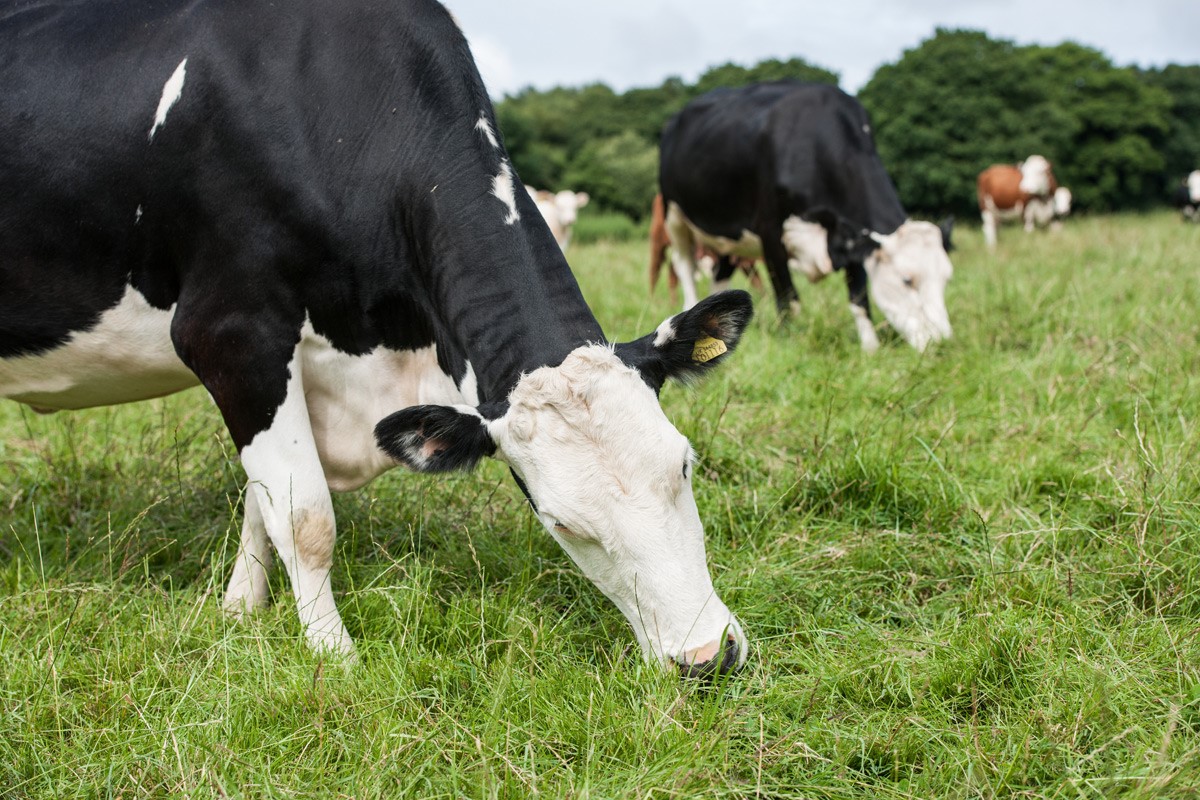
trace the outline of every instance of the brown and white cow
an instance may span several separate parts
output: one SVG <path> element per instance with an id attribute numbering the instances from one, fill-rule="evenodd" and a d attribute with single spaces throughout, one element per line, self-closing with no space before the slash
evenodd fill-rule
<path id="1" fill-rule="evenodd" d="M 764 286 L 754 258 L 722 255 L 715 250 L 701 244 L 696 247 L 695 257 L 698 266 L 716 281 L 726 282 L 736 270 L 741 270 L 747 277 L 752 287 L 758 292 L 763 292 Z M 649 274 L 650 291 L 653 295 L 666 256 L 666 252 L 671 243 L 667 228 L 664 202 L 661 193 L 656 195 L 652 203 L 650 231 L 649 235 L 651 248 Z M 668 286 L 672 304 L 678 303 L 677 294 L 679 280 L 673 269 L 667 269 Z"/>
<path id="2" fill-rule="evenodd" d="M 977 182 L 977 193 L 985 240 L 990 249 L 995 249 L 997 224 L 1003 221 L 1019 219 L 1023 221 L 1026 232 L 1032 232 L 1035 227 L 1051 225 L 1070 212 L 1072 198 L 1069 189 L 1059 186 L 1054 176 L 1051 162 L 1041 155 L 1032 155 L 1018 165 L 994 165 L 980 173 Z"/>
<path id="3" fill-rule="evenodd" d="M 572 228 L 577 219 L 578 210 L 586 206 L 590 200 L 588 193 L 563 190 L 555 193 L 526 186 L 527 190 L 550 229 L 556 241 L 564 253 L 569 245 L 572 233 Z"/>

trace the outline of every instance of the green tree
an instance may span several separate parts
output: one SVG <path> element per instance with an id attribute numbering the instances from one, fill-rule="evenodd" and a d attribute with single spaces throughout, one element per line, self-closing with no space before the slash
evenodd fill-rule
<path id="1" fill-rule="evenodd" d="M 975 209 L 974 186 L 977 173 L 992 163 L 1015 162 L 1034 152 L 1052 159 L 1061 182 L 1071 187 L 1079 206 L 1100 209 L 1141 206 L 1155 199 L 1163 162 L 1153 145 L 1166 129 L 1171 96 L 1141 80 L 1133 69 L 1115 67 L 1103 53 L 1074 43 L 1021 47 L 976 31 L 939 29 L 932 38 L 904 54 L 897 63 L 880 68 L 859 95 L 873 118 L 878 148 L 909 210 L 938 213 L 948 210 L 969 211 Z"/>
<path id="2" fill-rule="evenodd" d="M 736 87 L 756 83 L 789 79 L 838 85 L 839 77 L 837 73 L 811 64 L 799 58 L 793 58 L 786 61 L 775 59 L 765 60 L 751 67 L 744 67 L 731 62 L 711 68 L 699 78 L 692 92 L 693 97 L 719 87 Z"/>
<path id="3" fill-rule="evenodd" d="M 627 130 L 614 136 L 589 142 L 572 161 L 564 177 L 568 185 L 582 188 L 589 192 L 600 206 L 639 219 L 648 213 L 657 186 L 658 148 L 632 131 Z"/>
<path id="4" fill-rule="evenodd" d="M 1149 85 L 1165 91 L 1172 97 L 1167 130 L 1158 145 L 1164 164 L 1161 187 L 1165 192 L 1170 190 L 1185 176 L 1193 170 L 1200 168 L 1200 65 L 1178 65 L 1172 64 L 1161 69 L 1142 72 L 1141 77 Z"/>

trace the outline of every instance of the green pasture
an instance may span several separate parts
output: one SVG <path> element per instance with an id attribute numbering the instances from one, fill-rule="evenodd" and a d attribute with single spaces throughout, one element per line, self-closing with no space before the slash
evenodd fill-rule
<path id="1" fill-rule="evenodd" d="M 754 648 L 747 670 L 712 688 L 643 665 L 627 623 L 539 527 L 503 467 L 488 462 L 475 474 L 423 478 L 395 471 L 359 492 L 334 498 L 340 524 L 333 588 L 362 660 L 353 670 L 307 651 L 284 575 L 273 575 L 274 604 L 245 625 L 229 621 L 218 608 L 238 534 L 242 471 L 212 403 L 196 390 L 152 403 L 43 417 L 7 401 L 0 410 L 0 797 L 491 798 L 1200 798 L 1200 229 L 1165 214 L 1072 219 L 1059 234 L 1002 230 L 998 254 L 986 254 L 975 224 L 957 232 L 956 273 L 946 297 L 956 337 L 920 355 L 887 331 L 877 355 L 860 354 L 842 280 L 801 286 L 803 316 L 781 327 L 767 297 L 735 358 L 701 387 L 665 389 L 663 405 L 700 455 L 694 482 L 718 592 L 743 621 Z M 605 331 L 624 340 L 648 332 L 672 311 L 664 287 L 647 299 L 645 240 L 584 240 L 568 256 Z"/>

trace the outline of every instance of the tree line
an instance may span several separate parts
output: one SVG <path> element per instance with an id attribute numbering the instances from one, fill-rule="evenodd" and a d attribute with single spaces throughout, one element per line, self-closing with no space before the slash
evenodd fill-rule
<path id="1" fill-rule="evenodd" d="M 1117 65 L 1098 50 L 1069 41 L 1055 46 L 1022 46 L 975 31 L 938 29 L 934 35 L 893 63 L 881 66 L 857 95 L 871 117 L 877 146 L 909 212 L 918 214 L 969 213 L 974 209 L 974 180 L 979 171 L 993 163 L 1015 162 L 1034 152 L 1050 158 L 1061 183 L 1071 188 L 1079 208 L 1102 211 L 1145 208 L 1165 203 L 1172 186 L 1200 164 L 1200 65 L 1170 65 L 1159 70 Z M 541 91 L 528 88 L 497 103 L 498 121 L 516 169 L 526 184 L 547 189 L 571 188 L 588 192 L 598 206 L 639 220 L 647 215 L 657 185 L 658 139 L 662 124 L 690 100 L 714 88 L 787 78 L 836 84 L 839 75 L 799 58 L 766 60 L 750 67 L 726 64 L 708 70 L 693 84 L 671 77 L 658 86 L 617 93 L 604 84 Z"/>

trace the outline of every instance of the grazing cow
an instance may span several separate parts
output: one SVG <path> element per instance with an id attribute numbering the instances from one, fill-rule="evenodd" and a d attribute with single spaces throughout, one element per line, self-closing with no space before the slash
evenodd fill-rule
<path id="1" fill-rule="evenodd" d="M 586 206 L 591 198 L 584 192 L 574 192 L 565 190 L 554 193 L 548 191 L 535 189 L 527 186 L 526 190 L 534 200 L 538 210 L 545 220 L 560 248 L 565 252 L 570 242 L 573 226 L 577 219 L 578 210 Z"/>
<path id="2" fill-rule="evenodd" d="M 223 416 L 248 477 L 241 544 L 223 604 L 238 615 L 266 602 L 269 540 L 286 568 L 310 644 L 351 656 L 354 650 L 329 588 L 336 525 L 329 491 L 351 491 L 398 464 L 423 473 L 472 468 L 485 455 L 505 461 L 545 529 L 631 622 L 647 659 L 677 664 L 690 675 L 731 671 L 745 661 L 748 647 L 738 622 L 713 590 L 691 481 L 694 452 L 664 415 L 656 395 L 666 379 L 696 376 L 725 361 L 752 315 L 749 294 L 730 292 L 673 317 L 636 342 L 609 344 L 496 135 L 495 114 L 463 36 L 444 7 L 432 0 L 292 2 L 285 13 L 265 0 L 94 0 L 84 4 L 23 5 L 0 17 L 0 171 L 9 187 L 0 200 L 0 395 L 47 411 L 127 402 L 203 384 Z"/>
<path id="3" fill-rule="evenodd" d="M 1185 221 L 1195 221 L 1200 222 L 1200 170 L 1194 170 L 1176 189 L 1173 196 L 1174 206 L 1179 209 Z"/>
<path id="4" fill-rule="evenodd" d="M 746 275 L 755 290 L 762 291 L 763 285 L 754 259 L 720 255 L 701 245 L 696 249 L 696 260 L 700 269 L 719 280 L 728 281 L 735 271 L 740 270 Z M 650 240 L 651 252 L 649 272 L 650 294 L 654 292 L 670 241 L 666 228 L 664 206 L 661 194 L 656 194 L 652 204 L 650 230 Z M 668 270 L 667 276 L 671 302 L 677 303 L 678 278 L 673 270 Z"/>
<path id="5" fill-rule="evenodd" d="M 862 347 L 871 352 L 878 347 L 867 293 L 868 289 L 895 329 L 918 350 L 951 334 L 943 293 L 953 270 L 935 224 L 909 220 L 875 149 L 867 115 L 861 104 L 834 86 L 783 81 L 732 89 L 718 89 L 695 99 L 665 124 L 661 141 L 660 185 L 666 204 L 666 225 L 674 250 L 673 265 L 685 292 L 685 308 L 697 302 L 692 278 L 694 243 L 702 243 L 725 255 L 764 258 L 781 313 L 799 306 L 791 270 L 817 282 L 837 270 L 845 273 Z"/>
<path id="6" fill-rule="evenodd" d="M 1018 165 L 993 165 L 979 174 L 977 181 L 977 197 L 982 220 L 985 242 L 990 249 L 995 249 L 998 224 L 1003 221 L 1019 219 L 1023 221 L 1026 232 L 1032 232 L 1036 226 L 1045 226 L 1070 213 L 1072 197 L 1069 190 L 1058 186 L 1051 163 L 1041 155 L 1032 155 Z"/>

